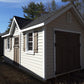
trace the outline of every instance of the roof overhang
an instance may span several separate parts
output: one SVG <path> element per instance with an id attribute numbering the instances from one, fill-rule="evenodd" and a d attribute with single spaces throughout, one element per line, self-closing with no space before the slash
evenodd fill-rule
<path id="1" fill-rule="evenodd" d="M 65 5 L 65 8 L 58 13 L 53 15 L 53 16 L 45 21 L 45 25 L 46 25 L 52 21 L 60 16 L 67 11 L 72 8 L 77 16 L 78 20 L 79 18 L 80 24 L 81 22 L 83 26 L 84 24 L 84 20 L 79 12 L 75 7 L 74 5 L 70 3 L 70 5 L 69 3 L 66 7 Z"/>
<path id="2" fill-rule="evenodd" d="M 14 16 L 13 19 L 11 26 L 9 33 L 12 35 L 13 30 L 14 26 L 14 24 L 16 24 L 20 31 L 20 28 Z"/>
<path id="3" fill-rule="evenodd" d="M 77 9 L 73 6 L 73 8 L 76 13 L 75 13 L 78 17 L 77 18 L 79 19 L 80 23 L 82 23 L 84 27 L 84 20 L 82 16 Z"/>
<path id="4" fill-rule="evenodd" d="M 10 33 L 2 36 L 1 35 L 2 38 L 10 36 Z"/>
<path id="5" fill-rule="evenodd" d="M 24 29 L 19 31 L 22 32 L 28 31 L 34 29 L 41 27 L 45 26 L 44 25 L 44 21 L 43 23 L 38 24 Z M 10 31 L 9 34 L 4 35 L 1 37 L 6 37 L 11 35 Z"/>
<path id="6" fill-rule="evenodd" d="M 19 29 L 20 31 L 20 28 L 14 16 L 12 22 L 10 29 L 9 34 L 4 35 L 1 37 L 7 37 L 11 35 L 12 35 L 13 30 L 14 26 L 15 23 Z"/>
<path id="7" fill-rule="evenodd" d="M 20 31 L 23 32 L 34 29 L 42 27 L 45 25 L 44 22 L 30 27 L 29 27 L 22 30 Z"/>

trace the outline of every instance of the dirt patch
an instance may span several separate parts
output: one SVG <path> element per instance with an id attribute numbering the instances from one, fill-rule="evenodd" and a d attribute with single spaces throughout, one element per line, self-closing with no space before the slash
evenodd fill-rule
<path id="1" fill-rule="evenodd" d="M 0 63 L 0 84 L 42 84 L 42 82 L 40 82 L 40 81 L 36 79 L 31 76 L 29 76 L 24 73 L 18 69 L 9 65 L 10 64 L 4 63 Z"/>
<path id="2" fill-rule="evenodd" d="M 26 73 L 25 73 L 21 70 L 12 66 L 9 64 L 0 62 L 0 84 L 84 84 L 84 69 L 83 71 L 79 71 L 72 73 L 61 76 L 56 78 L 52 78 L 52 79 L 45 81 L 47 82 L 42 82 L 35 78 L 31 76 Z"/>

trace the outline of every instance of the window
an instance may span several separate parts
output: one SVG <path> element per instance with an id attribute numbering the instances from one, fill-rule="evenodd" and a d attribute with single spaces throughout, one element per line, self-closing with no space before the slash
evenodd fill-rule
<path id="1" fill-rule="evenodd" d="M 26 42 L 26 47 L 27 45 L 26 51 L 31 52 L 33 52 L 33 32 L 29 32 L 31 33 L 28 33 L 26 37 L 27 37 Z"/>
<path id="2" fill-rule="evenodd" d="M 31 33 L 29 33 L 27 38 L 28 40 L 27 39 L 28 45 L 27 46 L 28 50 L 32 50 L 33 48 L 33 34 Z"/>
<path id="3" fill-rule="evenodd" d="M 6 48 L 8 51 L 12 50 L 12 37 L 7 37 L 6 40 Z"/>
<path id="4" fill-rule="evenodd" d="M 7 42 L 7 49 L 11 48 L 10 47 L 10 39 L 8 37 Z"/>
<path id="5" fill-rule="evenodd" d="M 19 44 L 19 38 L 17 36 L 15 39 L 15 44 Z"/>
<path id="6" fill-rule="evenodd" d="M 30 33 L 23 34 L 23 51 L 26 53 L 31 54 L 38 53 L 38 31 L 34 31 L 32 32 L 28 32 Z"/>

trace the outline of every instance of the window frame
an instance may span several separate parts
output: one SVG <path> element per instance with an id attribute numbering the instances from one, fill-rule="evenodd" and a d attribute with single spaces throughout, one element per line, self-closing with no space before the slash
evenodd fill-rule
<path id="1" fill-rule="evenodd" d="M 10 38 L 8 36 L 7 41 L 7 50 L 10 51 Z M 8 42 L 8 40 L 9 40 L 9 41 Z M 9 45 L 9 46 L 8 47 L 8 45 Z"/>
<path id="2" fill-rule="evenodd" d="M 30 54 L 34 54 L 34 33 L 35 32 L 31 31 L 27 33 L 26 34 L 25 42 L 26 46 L 25 49 L 25 53 Z M 29 33 L 32 33 L 32 50 L 30 50 L 28 49 L 28 45 Z"/>
<path id="3" fill-rule="evenodd" d="M 19 45 L 19 36 L 16 36 L 14 39 L 14 45 Z M 18 42 L 16 41 L 18 38 Z"/>

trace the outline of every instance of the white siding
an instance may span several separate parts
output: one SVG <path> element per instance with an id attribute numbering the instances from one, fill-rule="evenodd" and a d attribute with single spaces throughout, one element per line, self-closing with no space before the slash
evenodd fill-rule
<path id="1" fill-rule="evenodd" d="M 6 37 L 4 40 L 4 55 L 11 60 L 14 60 L 14 37 L 12 37 L 12 50 L 9 50 L 6 48 L 7 44 L 6 40 L 7 42 L 6 38 L 7 39 Z M 19 30 L 20 32 L 19 28 L 16 29 L 15 27 L 15 30 L 13 36 L 15 36 L 19 35 Z"/>
<path id="2" fill-rule="evenodd" d="M 38 30 L 38 53 L 30 54 L 24 52 L 23 47 L 23 43 L 24 45 L 23 40 L 23 33 L 20 33 L 20 30 L 15 28 L 15 31 L 13 35 L 14 36 L 15 36 L 19 35 L 20 39 L 19 37 L 20 48 L 19 51 L 20 49 L 19 54 L 19 64 L 27 69 L 31 71 L 42 78 L 44 78 L 45 74 L 44 76 L 44 50 L 43 52 L 44 48 L 43 44 L 44 42 L 44 30 L 42 29 Z M 6 41 L 4 38 L 4 55 L 8 58 L 12 60 L 14 60 L 14 37 L 12 39 L 12 50 L 8 51 L 6 48 Z"/>
<path id="3" fill-rule="evenodd" d="M 21 35 L 21 65 L 28 69 L 29 70 L 33 72 L 43 78 L 44 78 L 44 67 L 43 69 L 44 65 L 44 63 L 43 59 L 44 61 L 43 56 L 43 40 L 44 42 L 43 37 L 43 33 L 44 35 L 43 30 L 40 30 L 38 33 L 38 53 L 32 54 L 31 55 L 24 52 L 23 49 L 23 32 Z"/>
<path id="4" fill-rule="evenodd" d="M 11 60 L 13 60 L 13 47 L 14 43 L 13 45 L 14 38 L 12 38 L 12 50 L 9 50 L 5 47 L 7 46 L 7 42 L 5 41 L 7 41 L 5 37 L 4 42 L 4 55 Z"/>
<path id="5" fill-rule="evenodd" d="M 13 35 L 14 36 L 20 35 L 18 34 L 20 33 L 19 30 L 20 32 L 19 28 L 15 28 L 15 31 Z"/>

